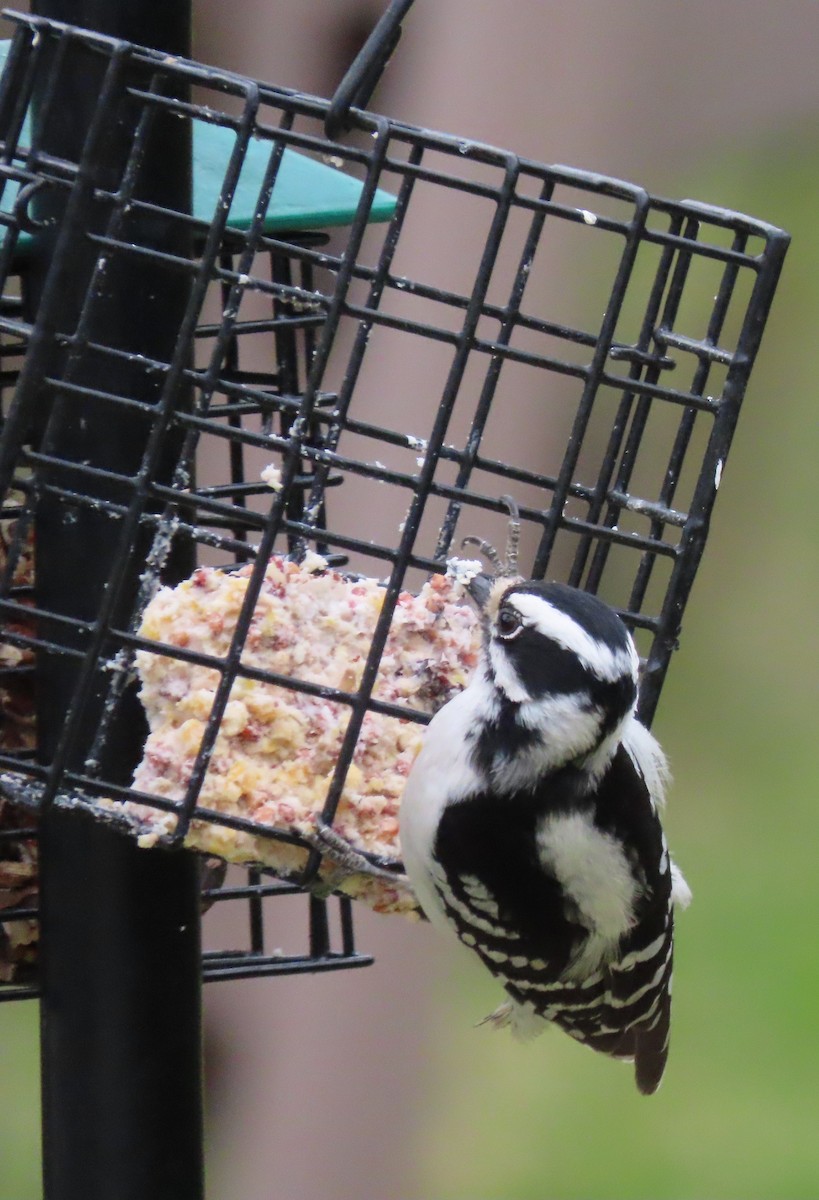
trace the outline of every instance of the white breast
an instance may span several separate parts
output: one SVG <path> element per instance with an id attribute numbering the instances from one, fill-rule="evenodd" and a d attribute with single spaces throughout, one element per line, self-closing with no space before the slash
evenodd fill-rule
<path id="1" fill-rule="evenodd" d="M 434 867 L 432 853 L 437 828 L 444 807 L 480 791 L 481 780 L 470 760 L 470 732 L 477 723 L 485 721 L 489 705 L 494 703 L 490 689 L 482 679 L 476 677 L 465 690 L 448 703 L 434 716 L 427 729 L 422 747 L 409 775 L 402 797 L 400 811 L 400 838 L 402 859 L 421 906 L 431 921 L 448 926 L 433 880 Z"/>

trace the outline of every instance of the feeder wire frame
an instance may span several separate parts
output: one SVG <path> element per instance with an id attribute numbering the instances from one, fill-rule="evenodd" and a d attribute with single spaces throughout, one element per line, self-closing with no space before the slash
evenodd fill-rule
<path id="1" fill-rule="evenodd" d="M 464 534 L 503 528 L 506 493 L 518 501 L 532 578 L 558 577 L 607 599 L 633 631 L 642 655 L 639 715 L 650 724 L 706 540 L 711 512 L 788 243 L 784 231 L 738 213 L 695 202 L 664 200 L 622 181 L 529 159 L 352 109 L 344 144 L 326 137 L 329 102 L 34 17 L 15 15 L 17 28 L 0 88 L 1 182 L 16 194 L 1 214 L 0 279 L 12 289 L 0 316 L 0 334 L 11 356 L 25 354 L 0 437 L 0 477 L 8 538 L 0 595 L 5 642 L 28 661 L 44 654 L 76 663 L 77 682 L 61 738 L 50 761 L 0 747 L 3 797 L 36 814 L 58 803 L 115 823 L 117 801 L 136 801 L 175 819 L 166 844 L 182 845 L 196 822 L 309 849 L 308 868 L 297 881 L 271 881 L 255 867 L 246 886 L 212 893 L 249 902 L 252 952 L 205 959 L 205 973 L 217 978 L 356 963 L 348 901 L 341 904 L 342 950 L 333 960 L 322 901 L 310 900 L 312 954 L 284 962 L 263 952 L 261 906 L 267 897 L 311 884 L 321 856 L 294 833 L 202 805 L 199 796 L 234 682 L 244 677 L 346 706 L 349 718 L 321 815 L 333 819 L 367 711 L 423 724 L 430 714 L 377 699 L 378 667 L 399 595 L 445 565 Z M 132 690 L 133 655 L 159 648 L 139 633 L 140 618 L 178 544 L 217 564 L 248 564 L 247 591 L 229 649 L 222 658 L 163 644 L 161 654 L 217 671 L 218 685 L 184 798 L 139 793 L 101 769 L 107 738 Z M 384 577 L 384 598 L 358 688 L 348 691 L 247 666 L 242 651 L 272 554 L 300 555 L 308 545 L 361 573 Z M 43 495 L 74 513 L 102 513 L 122 531 L 100 612 L 90 621 L 42 607 L 15 582 Z M 37 83 L 76 53 L 102 62 L 109 117 L 125 106 L 137 112 L 132 149 L 115 184 L 101 178 L 109 121 L 99 121 L 77 163 L 50 156 L 22 135 Z M 89 338 L 113 263 L 142 257 L 188 285 L 189 300 L 172 355 L 158 362 Z M 149 204 L 140 197 L 140 170 L 152 126 L 171 120 L 221 129 L 231 142 L 226 171 L 208 219 Z M 266 221 L 271 195 L 290 152 L 333 164 L 360 181 L 360 195 L 350 224 L 330 237 Z M 64 457 L 48 435 L 64 406 L 79 402 L 143 423 L 148 447 L 132 476 Z M 25 292 L 25 235 L 37 233 L 37 197 L 59 196 L 65 207 L 46 294 L 33 322 L 16 308 L 15 277 Z M 98 250 L 76 324 L 61 326 L 58 281 L 77 244 Z M 578 312 L 549 294 L 546 317 L 536 303 L 566 240 L 585 269 Z M 197 252 L 186 259 L 128 235 L 131 213 L 188 228 Z M 152 403 L 83 382 L 84 366 L 119 364 L 155 385 Z M 261 146 L 267 157 L 251 220 L 233 224 L 233 206 L 246 159 Z M 463 249 L 451 274 L 419 254 L 419 234 L 431 218 Z M 548 467 L 506 457 L 502 425 L 529 420 Z M 398 414 L 387 418 L 370 381 L 378 362 L 394 356 Z M 399 537 L 360 535 L 360 513 L 390 506 L 400 510 Z M 139 536 L 150 546 L 138 594 L 123 597 L 120 583 Z M 336 517 L 330 490 L 342 482 L 355 496 L 356 524 Z M 156 462 L 172 433 L 178 449 L 171 481 L 160 481 Z M 84 714 L 96 703 L 100 716 L 91 745 L 75 744 Z M 370 223 L 379 188 L 396 197 L 389 221 Z M 282 486 L 272 494 L 257 476 L 260 460 L 278 464 Z M 202 461 L 222 455 L 215 484 L 197 477 Z M 255 345 L 264 337 L 277 365 L 256 366 Z M 40 120 L 47 125 L 54 87 L 40 93 Z M 434 363 L 435 390 L 416 366 Z M 182 387 L 193 393 L 191 406 L 177 403 Z"/>

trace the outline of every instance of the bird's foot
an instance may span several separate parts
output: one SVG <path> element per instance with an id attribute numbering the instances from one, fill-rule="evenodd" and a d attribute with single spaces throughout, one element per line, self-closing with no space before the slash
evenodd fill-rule
<path id="1" fill-rule="evenodd" d="M 320 818 L 315 817 L 311 832 L 298 831 L 314 849 L 318 850 L 329 864 L 330 871 L 314 881 L 310 888 L 312 893 L 323 898 L 329 895 L 352 876 L 359 875 L 411 889 L 408 877 L 388 860 L 359 851 L 346 839 Z"/>

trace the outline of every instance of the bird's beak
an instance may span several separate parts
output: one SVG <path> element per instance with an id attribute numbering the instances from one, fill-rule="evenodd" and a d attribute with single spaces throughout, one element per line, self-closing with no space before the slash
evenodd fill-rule
<path id="1" fill-rule="evenodd" d="M 482 611 L 485 607 L 495 581 L 494 577 L 485 572 L 480 572 L 471 579 L 467 586 L 467 590 L 470 596 Z"/>

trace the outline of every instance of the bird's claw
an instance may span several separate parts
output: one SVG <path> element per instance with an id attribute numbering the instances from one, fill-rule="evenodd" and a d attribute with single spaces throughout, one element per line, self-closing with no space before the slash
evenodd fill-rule
<path id="1" fill-rule="evenodd" d="M 311 832 L 299 831 L 300 835 L 327 860 L 330 870 L 325 876 L 316 878 L 310 886 L 311 893 L 325 899 L 344 882 L 352 876 L 359 875 L 396 884 L 409 886 L 408 878 L 404 873 L 388 867 L 384 860 L 375 860 L 355 849 L 351 843 L 318 816 L 313 819 Z"/>

